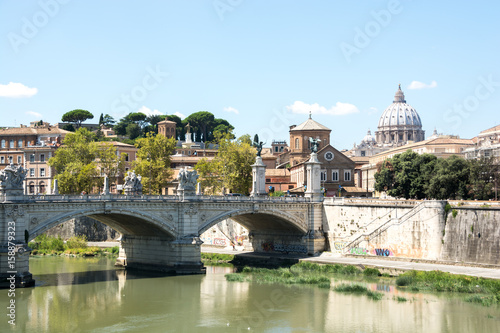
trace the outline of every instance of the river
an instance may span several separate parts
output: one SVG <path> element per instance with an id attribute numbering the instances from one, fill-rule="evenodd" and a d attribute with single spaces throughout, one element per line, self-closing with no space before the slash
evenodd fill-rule
<path id="1" fill-rule="evenodd" d="M 36 281 L 35 288 L 17 289 L 15 298 L 16 304 L 16 326 L 10 325 L 5 314 L 0 324 L 0 332 L 222 332 L 427 332 L 450 332 L 485 333 L 500 332 L 500 307 L 485 307 L 464 302 L 462 296 L 448 294 L 410 293 L 398 291 L 390 282 L 381 283 L 367 282 L 368 288 L 385 292 L 381 301 L 373 301 L 364 296 L 344 294 L 316 287 L 259 284 L 247 282 L 226 282 L 224 275 L 233 269 L 225 267 L 207 267 L 207 275 L 175 276 L 160 276 L 116 269 L 112 259 L 101 258 L 35 257 L 30 259 L 30 269 Z M 4 310 L 10 299 L 7 290 L 2 290 L 0 298 Z M 406 297 L 407 302 L 397 302 L 396 296 Z"/>

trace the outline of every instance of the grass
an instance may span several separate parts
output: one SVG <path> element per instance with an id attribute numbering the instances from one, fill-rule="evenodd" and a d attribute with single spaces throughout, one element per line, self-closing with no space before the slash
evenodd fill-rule
<path id="1" fill-rule="evenodd" d="M 59 255 L 63 254 L 81 256 L 95 256 L 110 253 L 114 255 L 118 254 L 119 248 L 118 246 L 109 249 L 109 251 L 104 251 L 98 247 L 88 247 L 86 236 L 74 236 L 64 242 L 60 236 L 54 237 L 43 234 L 38 236 L 31 242 L 27 245 L 32 249 L 31 255 Z"/>
<path id="2" fill-rule="evenodd" d="M 230 263 L 234 258 L 236 256 L 228 254 L 208 253 L 201 253 L 201 260 L 204 264 L 214 266 L 232 266 Z"/>
<path id="3" fill-rule="evenodd" d="M 474 294 L 466 298 L 466 302 L 477 303 L 488 306 L 495 304 L 500 304 L 500 280 L 496 280 L 460 275 L 456 275 L 439 271 L 431 271 L 427 272 L 419 271 L 409 271 L 399 276 L 396 280 L 397 287 L 406 288 L 412 291 L 454 292 L 459 293 Z"/>
<path id="4" fill-rule="evenodd" d="M 365 295 L 374 300 L 381 300 L 383 297 L 383 293 L 375 291 L 373 291 L 367 288 L 367 287 L 360 284 L 349 284 L 343 283 L 334 287 L 333 290 L 337 292 L 346 293 L 350 293 L 361 294 Z"/>

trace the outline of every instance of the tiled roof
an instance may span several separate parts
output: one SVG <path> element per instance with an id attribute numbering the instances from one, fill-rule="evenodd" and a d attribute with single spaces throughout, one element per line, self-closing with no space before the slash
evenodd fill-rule
<path id="1" fill-rule="evenodd" d="M 500 131 L 500 125 L 497 125 L 493 127 L 486 130 L 481 131 L 480 134 L 484 134 L 486 133 Z"/>
<path id="2" fill-rule="evenodd" d="M 293 131 L 313 130 L 326 130 L 330 131 L 330 129 L 323 125 L 317 122 L 311 118 L 310 118 L 306 120 L 306 121 L 290 130 Z"/>
<path id="3" fill-rule="evenodd" d="M 7 136 L 30 135 L 43 135 L 60 134 L 64 135 L 71 132 L 55 127 L 42 128 L 22 127 L 18 127 L 14 128 L 0 129 L 0 136 Z"/>

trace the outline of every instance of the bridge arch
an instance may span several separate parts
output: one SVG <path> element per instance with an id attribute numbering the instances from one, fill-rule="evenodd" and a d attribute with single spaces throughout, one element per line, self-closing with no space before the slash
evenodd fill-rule
<path id="1" fill-rule="evenodd" d="M 243 226 L 249 230 L 266 230 L 290 232 L 291 231 L 300 234 L 306 234 L 308 231 L 308 225 L 306 219 L 306 214 L 301 217 L 287 213 L 283 211 L 273 210 L 264 210 L 256 211 L 252 209 L 238 209 L 226 212 L 225 212 L 211 218 L 206 221 L 200 226 L 199 231 L 200 235 L 216 224 L 226 219 L 230 218 Z"/>
<path id="2" fill-rule="evenodd" d="M 103 209 L 97 210 L 93 208 L 91 209 L 82 209 L 61 213 L 39 222 L 29 230 L 30 236 L 30 240 L 43 233 L 51 228 L 71 219 L 85 216 L 90 217 L 114 229 L 123 235 L 146 236 L 160 237 L 174 240 L 177 236 L 177 232 L 174 226 L 166 221 L 161 219 L 155 215 L 149 214 L 133 209 L 122 208 L 118 209 L 112 209 L 104 211 Z"/>

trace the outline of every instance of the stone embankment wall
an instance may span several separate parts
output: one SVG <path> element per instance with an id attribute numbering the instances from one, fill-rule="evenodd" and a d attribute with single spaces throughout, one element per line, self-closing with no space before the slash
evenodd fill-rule
<path id="1" fill-rule="evenodd" d="M 61 236 L 65 241 L 73 236 L 78 236 L 85 235 L 88 241 L 111 241 L 119 238 L 120 234 L 113 229 L 89 217 L 79 217 L 67 221 L 48 230 L 46 234 L 50 236 Z"/>
<path id="2" fill-rule="evenodd" d="M 458 263 L 500 265 L 500 205 L 495 205 L 471 202 L 465 203 L 450 202 L 451 208 L 445 209 L 447 202 L 441 201 L 422 201 L 359 199 L 335 200 L 326 200 L 324 204 L 324 229 L 327 235 L 331 251 L 348 255 L 356 255 L 444 261 Z"/>
<path id="3" fill-rule="evenodd" d="M 452 207 L 448 212 L 446 220 L 446 227 L 444 228 L 443 247 L 441 255 L 441 260 L 451 261 L 459 263 L 484 264 L 500 265 L 500 207 L 472 207 L 462 206 L 460 207 Z"/>
<path id="4" fill-rule="evenodd" d="M 445 202 L 439 201 L 413 201 L 401 200 L 351 199 L 337 200 L 324 201 L 324 229 L 327 233 L 331 251 L 336 253 L 372 256 L 413 258 L 433 260 L 438 260 L 441 252 L 442 244 L 441 239 L 443 230 L 445 226 L 444 215 Z"/>

